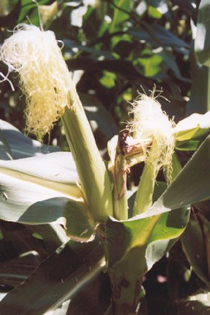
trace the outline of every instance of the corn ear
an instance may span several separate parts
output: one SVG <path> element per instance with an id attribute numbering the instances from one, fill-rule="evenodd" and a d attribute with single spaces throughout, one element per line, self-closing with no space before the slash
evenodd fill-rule
<path id="1" fill-rule="evenodd" d="M 72 152 L 80 179 L 83 195 L 91 213 L 96 221 L 102 221 L 106 219 L 108 215 L 112 215 L 112 189 L 108 172 L 97 148 L 96 143 L 81 103 L 73 83 L 69 72 L 53 32 L 49 31 L 45 32 L 32 25 L 21 24 L 16 27 L 12 36 L 5 41 L 1 48 L 1 60 L 8 65 L 9 72 L 14 71 L 18 73 L 20 77 L 21 88 L 26 97 L 27 108 L 25 113 L 26 119 L 26 131 L 34 134 L 41 140 L 45 134 L 50 132 L 55 122 L 63 115 L 63 121 L 69 146 Z"/>
<path id="2" fill-rule="evenodd" d="M 145 163 L 145 164 L 138 188 L 134 204 L 133 213 L 134 216 L 147 211 L 150 207 L 152 205 L 153 199 L 153 194 L 155 185 L 156 177 L 156 168 L 155 164 L 151 163 Z"/>
<path id="3" fill-rule="evenodd" d="M 89 207 L 91 213 L 96 221 L 105 221 L 109 215 L 113 215 L 112 192 L 112 186 L 108 171 L 104 162 L 101 157 L 94 138 L 83 108 L 78 96 L 75 91 L 74 95 L 70 96 L 74 98 L 74 107 L 70 108 L 67 107 L 62 117 L 65 132 L 70 149 L 75 160 L 76 165 L 85 199 Z"/>
<path id="4" fill-rule="evenodd" d="M 157 174 L 163 166 L 166 170 L 166 175 L 167 181 L 171 181 L 172 167 L 172 157 L 175 143 L 173 135 L 173 124 L 162 110 L 159 102 L 155 99 L 153 93 L 151 97 L 140 94 L 139 98 L 134 101 L 132 112 L 133 116 L 133 120 L 130 124 L 130 129 L 133 133 L 133 137 L 139 140 L 142 145 L 142 149 L 145 155 L 145 164 L 138 188 L 134 204 L 133 214 L 136 215 L 147 211 L 152 204 L 153 193 Z M 151 139 L 149 145 L 144 139 Z"/>
<path id="5" fill-rule="evenodd" d="M 114 136 L 108 143 L 108 150 L 110 158 L 109 167 L 110 172 L 112 173 L 114 186 L 113 189 L 113 213 L 114 217 L 118 220 L 125 220 L 128 218 L 128 214 L 127 191 L 127 174 L 128 170 L 125 156 L 122 153 L 119 146 L 119 138 L 118 136 Z"/>

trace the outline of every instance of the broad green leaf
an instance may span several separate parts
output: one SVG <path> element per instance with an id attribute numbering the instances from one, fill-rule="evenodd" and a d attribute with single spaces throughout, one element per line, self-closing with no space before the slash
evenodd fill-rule
<path id="1" fill-rule="evenodd" d="M 12 158 L 12 154 L 8 143 L 1 129 L 0 130 L 0 160 L 11 160 Z"/>
<path id="2" fill-rule="evenodd" d="M 63 152 L 57 152 L 49 154 L 34 157 L 9 161 L 0 161 L 0 171 L 2 178 L 5 176 L 5 180 L 8 185 L 11 180 L 11 187 L 12 187 L 19 182 L 22 186 L 23 191 L 24 193 L 23 185 L 27 186 L 27 182 L 30 185 L 36 185 L 42 187 L 46 189 L 54 190 L 55 196 L 58 196 L 60 192 L 62 196 L 66 196 L 81 197 L 81 193 L 78 184 L 79 181 L 74 161 L 72 157 L 71 153 Z M 1 179 L 1 183 L 3 186 L 3 179 Z M 14 185 L 12 182 L 13 177 L 14 179 Z"/>
<path id="3" fill-rule="evenodd" d="M 39 20 L 37 4 L 34 2 L 30 0 L 24 0 L 22 4 L 21 11 L 19 16 L 18 23 L 22 22 L 28 19 L 26 18 L 27 16 L 30 20 L 30 23 L 34 25 L 40 26 L 40 20 Z M 43 5 L 48 4 L 49 0 L 39 0 L 39 5 Z M 16 26 L 15 24 L 14 26 Z"/>
<path id="4" fill-rule="evenodd" d="M 195 54 L 198 61 L 201 64 L 209 67 L 210 65 L 210 56 L 209 58 L 210 52 L 210 22 L 209 18 L 210 10 L 210 1 L 208 0 L 201 0 L 199 7 L 198 14 L 197 28 L 197 32 L 195 42 Z"/>
<path id="5" fill-rule="evenodd" d="M 176 144 L 176 149 L 180 151 L 196 151 L 200 145 L 202 141 L 203 140 L 189 140 L 187 141 L 178 141 Z"/>
<path id="6" fill-rule="evenodd" d="M 32 224 L 44 224 L 54 222 L 58 222 L 64 225 L 66 230 L 67 235 L 70 235 L 76 239 L 85 240 L 89 239 L 93 233 L 94 223 L 87 208 L 82 200 L 82 195 L 78 185 L 78 178 L 73 159 L 70 153 L 61 152 L 41 156 L 16 160 L 10 161 L 0 161 L 0 171 L 1 175 L 0 180 L 0 218 L 4 220 Z"/>
<path id="7" fill-rule="evenodd" d="M 133 83 L 133 84 L 137 82 L 138 81 L 152 86 L 152 83 L 151 79 L 145 78 L 133 65 L 130 61 L 126 60 L 103 60 L 101 61 L 95 62 L 92 66 L 92 70 L 95 71 L 104 71 L 104 70 L 116 73 L 117 74 L 125 80 L 129 82 L 130 84 Z"/>
<path id="8" fill-rule="evenodd" d="M 103 71 L 103 75 L 101 79 L 99 81 L 101 84 L 108 88 L 111 88 L 115 86 L 116 82 L 116 75 L 114 73 L 107 71 Z"/>
<path id="9" fill-rule="evenodd" d="M 116 221 L 110 218 L 106 226 L 107 243 L 108 253 L 108 260 L 111 266 L 119 260 L 124 260 L 124 258 L 129 252 L 131 248 L 140 247 L 146 249 L 147 245 L 152 242 L 162 240 L 169 240 L 177 237 L 183 232 L 186 225 L 188 221 L 189 215 L 188 209 L 184 208 L 182 209 L 178 209 L 170 212 L 170 209 L 165 213 L 161 215 L 157 213 L 156 216 L 154 213 L 150 215 L 149 212 L 143 215 L 139 215 L 133 218 L 126 221 Z M 116 247 L 115 251 L 112 250 Z M 121 238 L 119 237 L 121 234 Z"/>
<path id="10" fill-rule="evenodd" d="M 52 311 L 52 310 L 49 312 L 44 313 L 43 315 L 68 315 L 68 309 L 71 301 L 70 299 L 62 303 L 62 305 L 57 308 L 56 309 Z"/>
<path id="11" fill-rule="evenodd" d="M 183 76 L 182 75 L 180 71 L 180 69 L 177 63 L 175 56 L 170 51 L 166 50 L 162 50 L 159 54 L 161 57 L 163 61 L 162 66 L 161 74 L 164 73 L 166 74 L 167 71 L 172 71 L 176 77 L 177 78 L 182 81 L 185 82 L 191 83 L 191 81 Z"/>
<path id="12" fill-rule="evenodd" d="M 39 7 L 39 11 L 41 22 L 45 29 L 49 27 L 52 22 L 56 17 L 58 14 L 58 5 L 57 1 L 55 1 L 51 4 L 47 5 L 40 5 Z"/>
<path id="13" fill-rule="evenodd" d="M 91 2 L 88 0 L 83 1 L 83 2 L 87 9 L 87 13 L 83 16 L 82 27 L 87 37 L 93 39 L 94 41 L 96 37 L 100 37 L 107 29 L 108 24 L 107 26 L 105 15 L 106 16 L 107 9 L 107 5 L 106 1 L 100 0 L 92 0 Z M 79 15 L 80 19 L 82 11 Z M 84 13 L 84 9 L 83 7 L 83 11 Z"/>
<path id="14" fill-rule="evenodd" d="M 161 12 L 159 12 L 159 10 L 151 6 L 148 7 L 148 12 L 149 16 L 155 19 L 160 19 L 162 16 Z"/>
<path id="15" fill-rule="evenodd" d="M 118 30 L 116 29 L 122 28 L 122 23 L 129 18 L 129 17 L 128 13 L 129 13 L 131 8 L 131 2 L 126 0 L 114 0 L 113 3 L 114 4 L 113 7 L 114 11 L 111 26 L 110 24 L 109 32 L 112 33 L 112 32 Z M 124 10 L 128 12 L 127 14 L 126 12 L 125 14 Z"/>
<path id="16" fill-rule="evenodd" d="M 183 299 L 177 301 L 176 306 L 177 304 L 177 315 L 187 314 L 188 315 L 207 315 L 209 314 L 210 306 L 210 293 L 208 292 L 202 291 L 200 292 L 196 293 L 198 294 L 191 295 L 187 298 Z"/>
<path id="17" fill-rule="evenodd" d="M 31 225 L 15 224 L 11 222 L 0 221 L 0 226 L 3 237 L 0 241 L 1 254 L 0 273 L 2 292 L 7 291 L 6 287 L 12 289 L 22 283 L 42 261 L 44 259 L 54 252 L 57 248 L 68 241 L 70 240 L 66 235 L 65 230 L 58 224 L 37 225 L 33 226 Z M 35 234 L 39 235 L 41 239 L 37 239 L 34 235 Z"/>
<path id="18" fill-rule="evenodd" d="M 16 128 L 10 124 L 5 121 L 1 120 L 0 121 L 0 133 L 5 141 L 7 142 L 7 145 L 4 141 L 4 143 L 7 147 L 8 148 L 4 147 L 4 150 L 9 153 L 12 157 L 14 159 L 18 159 L 32 156 L 37 155 L 46 154 L 52 152 L 60 151 L 59 147 L 48 146 L 41 143 L 35 140 L 33 140 L 25 136 Z"/>
<path id="19" fill-rule="evenodd" d="M 84 204 L 78 201 L 76 202 L 68 198 L 59 196 L 62 194 L 56 194 L 46 189 L 42 188 L 37 189 L 35 185 L 29 183 L 25 184 L 28 187 L 23 190 L 25 191 L 21 191 L 21 183 L 14 181 L 14 185 L 8 192 L 3 185 L 3 190 L 0 191 L 1 197 L 1 203 L 0 218 L 3 220 L 22 223 L 33 224 L 44 224 L 56 222 L 63 225 L 66 230 L 66 234 L 77 240 L 87 240 L 93 235 L 95 224 L 88 211 L 88 210 Z M 4 184 L 5 182 L 4 178 L 3 176 Z"/>
<path id="20" fill-rule="evenodd" d="M 104 266 L 103 249 L 98 241 L 88 243 L 80 244 L 70 241 L 57 249 L 51 256 L 41 263 L 39 267 L 33 272 L 29 278 L 14 290 L 7 294 L 0 304 L 0 314 L 25 314 L 42 315 L 48 310 L 55 309 L 65 301 L 71 299 L 69 307 L 69 314 L 72 307 L 73 314 L 80 314 L 81 310 L 84 314 L 103 314 L 110 303 L 109 290 L 102 298 L 100 295 L 101 289 L 107 289 L 107 287 L 101 287 L 101 273 Z M 89 303 L 86 303 L 81 297 L 85 295 Z M 77 294 L 80 294 L 79 305 L 78 303 Z M 92 313 L 89 312 L 88 309 L 92 310 Z M 91 292 L 95 293 L 92 296 Z"/>
<path id="21" fill-rule="evenodd" d="M 204 283 L 210 288 L 210 284 L 208 270 L 208 263 L 207 258 L 208 254 L 207 252 L 207 248 L 205 245 L 205 240 L 203 230 L 198 218 L 196 215 L 192 214 L 188 225 L 186 229 L 181 238 L 182 243 L 184 251 L 190 262 L 192 267 L 195 272 Z"/>
<path id="22" fill-rule="evenodd" d="M 182 49 L 182 51 L 189 48 L 189 45 L 181 39 L 177 37 L 168 30 L 161 26 L 157 24 L 153 25 L 149 25 L 147 33 L 143 28 L 139 27 L 141 26 L 136 27 L 132 27 L 128 29 L 128 33 L 138 40 L 142 41 L 143 40 L 149 43 L 154 47 L 160 47 L 158 46 L 167 47 L 171 47 L 176 50 Z"/>
<path id="23" fill-rule="evenodd" d="M 102 57 L 102 56 L 107 59 L 113 60 L 115 59 L 112 52 L 110 50 L 110 52 L 103 50 L 93 48 L 89 47 L 86 45 L 82 45 L 76 41 L 65 38 L 63 41 L 64 43 L 64 47 L 65 51 L 68 51 L 68 56 L 69 54 L 73 56 L 75 55 L 75 49 L 76 51 L 78 50 L 81 52 L 85 52 L 92 55 L 91 56 L 91 57 L 96 60 L 97 60 L 99 56 Z M 79 65 L 81 68 L 82 61 L 80 57 L 80 65 Z M 78 60 L 75 60 L 75 62 L 78 62 Z M 71 61 L 73 61 L 72 59 Z M 71 69 L 72 71 L 72 68 Z"/>
<path id="24" fill-rule="evenodd" d="M 190 114 L 197 112 L 197 113 L 204 114 L 208 111 L 210 110 L 210 68 L 203 65 L 198 65 L 195 60 L 192 61 L 194 61 L 192 77 L 192 85 L 191 90 L 190 99 L 187 105 L 187 113 Z"/>
<path id="25" fill-rule="evenodd" d="M 179 146 L 179 141 L 196 140 L 200 138 L 205 137 L 210 131 L 210 111 L 203 115 L 199 114 L 193 114 L 190 116 L 182 120 L 178 123 L 174 129 L 174 136 Z"/>
<path id="26" fill-rule="evenodd" d="M 160 72 L 161 67 L 162 59 L 160 55 L 153 55 L 151 56 L 146 56 L 142 58 L 139 58 L 138 61 L 144 68 L 144 75 L 148 77 L 153 76 L 154 76 L 159 72 Z"/>
<path id="27" fill-rule="evenodd" d="M 65 198 L 54 198 L 48 199 L 41 201 L 36 202 L 27 208 L 20 218 L 17 221 L 29 224 L 44 224 L 54 222 L 60 223 L 64 226 L 66 234 L 76 241 L 88 241 L 92 236 L 95 232 L 95 223 L 90 215 L 88 210 L 86 206 L 83 202 L 76 201 Z"/>
<path id="28" fill-rule="evenodd" d="M 156 210 L 161 209 L 161 205 L 167 208 L 173 209 L 177 209 L 180 207 L 189 205 L 210 198 L 210 170 L 209 166 L 210 162 L 210 136 L 208 136 L 203 142 L 197 151 L 195 152 L 193 156 L 176 178 L 163 194 L 159 200 L 154 204 L 154 208 L 156 208 Z"/>

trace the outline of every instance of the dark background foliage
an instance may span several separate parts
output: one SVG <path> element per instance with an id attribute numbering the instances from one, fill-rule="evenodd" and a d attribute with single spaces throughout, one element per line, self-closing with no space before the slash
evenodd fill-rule
<path id="1" fill-rule="evenodd" d="M 31 23 L 54 31 L 58 40 L 62 40 L 64 44 L 63 53 L 70 71 L 72 71 L 75 83 L 96 134 L 96 138 L 100 149 L 104 148 L 107 140 L 114 134 L 118 128 L 123 128 L 123 122 L 127 122 L 130 103 L 137 95 L 137 91 L 150 93 L 155 86 L 158 94 L 161 90 L 163 97 L 159 99 L 167 113 L 178 121 L 186 115 L 186 105 L 190 95 L 193 58 L 192 39 L 192 25 L 196 24 L 197 8 L 198 2 L 189 0 L 185 1 L 172 0 L 172 1 L 160 0 L 140 1 L 114 0 L 56 1 L 43 0 L 37 2 L 41 7 L 39 18 L 37 5 L 30 0 L 5 0 L 6 6 L 2 9 L 0 21 L 1 30 L 0 37 L 1 42 L 11 34 L 11 30 L 19 23 Z M 0 106 L 0 116 L 20 129 L 24 131 L 24 99 L 17 87 L 18 85 L 17 75 L 9 75 L 15 87 L 15 92 L 12 91 L 8 82 L 1 83 Z M 61 128 L 57 123 L 50 138 L 44 139 L 48 143 L 55 142 L 65 149 L 66 147 Z M 0 71 L 5 74 L 7 70 L 3 64 L 0 64 Z"/>

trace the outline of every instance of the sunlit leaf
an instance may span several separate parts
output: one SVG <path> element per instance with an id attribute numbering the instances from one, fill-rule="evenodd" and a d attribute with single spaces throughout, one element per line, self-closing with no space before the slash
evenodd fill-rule
<path id="1" fill-rule="evenodd" d="M 12 154 L 8 143 L 1 129 L 0 130 L 0 160 L 11 160 L 12 158 Z"/>
<path id="2" fill-rule="evenodd" d="M 210 104 L 209 100 L 210 96 L 210 68 L 203 65 L 198 64 L 196 61 L 194 56 L 193 55 L 192 61 L 193 65 L 192 69 L 192 84 L 190 96 L 190 99 L 187 105 L 187 114 L 198 113 L 204 114 L 208 111 L 210 110 Z"/>
<path id="3" fill-rule="evenodd" d="M 199 293 L 189 296 L 188 298 L 182 299 L 179 301 L 177 301 L 177 308 L 178 314 L 199 315 L 204 314 L 208 314 L 210 309 L 210 296 L 209 292 L 197 292 Z"/>
<path id="4" fill-rule="evenodd" d="M 111 25 L 110 26 L 109 31 L 112 32 L 114 31 L 112 30 L 116 30 L 120 28 L 122 23 L 129 18 L 128 14 L 123 11 L 127 11 L 129 14 L 131 7 L 131 2 L 126 0 L 114 0 L 113 4 L 114 12 Z"/>
<path id="5" fill-rule="evenodd" d="M 24 0 L 23 4 L 21 8 L 21 10 L 18 21 L 19 23 L 25 21 L 27 21 L 27 18 L 25 17 L 29 17 L 31 24 L 33 24 L 39 26 L 40 26 L 40 22 L 38 14 L 38 8 L 36 3 L 31 1 L 32 0 Z M 39 0 L 39 5 L 44 5 L 48 3 L 50 1 L 46 0 Z M 14 26 L 16 26 L 15 24 Z"/>
<path id="6" fill-rule="evenodd" d="M 60 151 L 60 148 L 51 146 L 45 145 L 37 141 L 25 136 L 16 128 L 10 124 L 5 121 L 1 120 L 0 121 L 0 131 L 1 137 L 4 142 L 4 148 L 5 152 L 9 153 L 13 159 L 18 159 L 31 156 L 38 155 L 46 154 L 52 152 Z M 7 148 L 5 146 L 6 144 Z"/>
<path id="7" fill-rule="evenodd" d="M 148 12 L 149 16 L 156 19 L 160 19 L 162 16 L 161 12 L 160 12 L 155 8 L 151 6 L 148 7 Z"/>
<path id="8" fill-rule="evenodd" d="M 52 4 L 48 5 L 41 5 L 39 6 L 39 10 L 41 21 L 44 27 L 47 28 L 48 28 L 51 23 L 56 16 L 57 16 L 58 12 L 58 5 L 57 1 L 54 1 Z"/>
<path id="9" fill-rule="evenodd" d="M 155 76 L 161 69 L 160 65 L 162 61 L 162 59 L 160 55 L 152 55 L 152 56 L 141 58 L 138 60 L 144 68 L 144 75 L 148 77 L 153 76 Z"/>
<path id="10" fill-rule="evenodd" d="M 210 60 L 209 56 L 210 50 L 210 39 L 209 41 L 210 27 L 209 13 L 210 9 L 210 1 L 208 0 L 202 0 L 200 3 L 198 13 L 198 17 L 197 32 L 195 42 L 195 52 L 197 59 L 199 63 L 209 67 L 210 65 Z"/>
<path id="11" fill-rule="evenodd" d="M 79 181 L 74 161 L 72 157 L 71 153 L 63 152 L 58 152 L 45 155 L 40 155 L 40 156 L 10 161 L 0 161 L 0 173 L 7 178 L 7 182 L 9 183 L 10 178 L 14 177 L 14 180 L 21 182 L 22 180 L 24 186 L 24 182 L 28 182 L 31 184 L 39 185 L 44 188 L 54 190 L 57 195 L 60 191 L 62 195 L 67 195 L 82 196 L 77 185 Z"/>
<path id="12" fill-rule="evenodd" d="M 109 88 L 111 88 L 115 86 L 116 75 L 114 73 L 106 71 L 103 72 L 103 76 L 100 80 L 100 83 L 106 87 Z"/>
<path id="13" fill-rule="evenodd" d="M 177 140 L 181 141 L 186 140 L 195 139 L 207 134 L 210 130 L 210 111 L 203 115 L 199 114 L 193 114 L 179 122 L 174 129 L 174 135 Z"/>

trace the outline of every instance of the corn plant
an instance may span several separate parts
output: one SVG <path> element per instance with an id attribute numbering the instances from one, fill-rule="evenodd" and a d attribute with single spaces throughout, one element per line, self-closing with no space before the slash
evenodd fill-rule
<path id="1" fill-rule="evenodd" d="M 66 302 L 74 296 L 76 289 L 75 279 L 79 276 L 81 283 L 96 275 L 102 268 L 109 276 L 111 287 L 111 302 L 106 304 L 106 314 L 143 314 L 142 301 L 144 296 L 143 281 L 145 275 L 152 266 L 166 254 L 185 230 L 189 220 L 190 205 L 208 198 L 210 177 L 209 163 L 210 139 L 208 135 L 210 128 L 209 112 L 204 115 L 195 114 L 175 125 L 162 110 L 153 91 L 151 96 L 140 94 L 132 103 L 129 121 L 124 129 L 108 142 L 109 161 L 103 160 L 98 149 L 90 126 L 53 32 L 43 30 L 31 25 L 22 24 L 16 27 L 13 35 L 1 46 L 1 60 L 8 66 L 9 72 L 19 73 L 21 91 L 26 95 L 27 107 L 25 112 L 26 122 L 26 131 L 35 134 L 40 141 L 45 134 L 50 132 L 54 123 L 61 118 L 71 153 L 52 153 L 41 156 L 12 160 L 12 151 L 4 140 L 3 153 L 10 160 L 0 161 L 1 181 L 0 185 L 1 199 L 0 219 L 6 221 L 10 221 L 33 226 L 50 224 L 62 240 L 63 245 L 47 259 L 21 284 L 4 298 L 0 305 L 0 311 L 5 314 L 42 314 L 61 305 L 63 314 L 66 310 Z M 139 163 L 144 163 L 144 169 L 136 191 L 128 200 L 127 175 L 132 167 Z M 186 150 L 190 147 L 197 151 L 183 169 L 174 150 Z M 156 179 L 160 169 L 164 169 L 165 183 L 158 183 Z M 25 303 L 18 304 L 20 294 L 27 297 Z M 87 277 L 83 277 L 85 268 L 81 261 L 83 259 L 89 272 Z M 69 255 L 72 249 L 78 248 L 79 254 Z M 51 276 L 57 265 L 59 274 Z M 43 277 L 46 281 L 45 286 L 39 281 Z M 88 253 L 93 254 L 91 260 Z M 4 80 L 10 80 L 7 75 Z M 30 290 L 31 296 L 26 295 Z"/>

